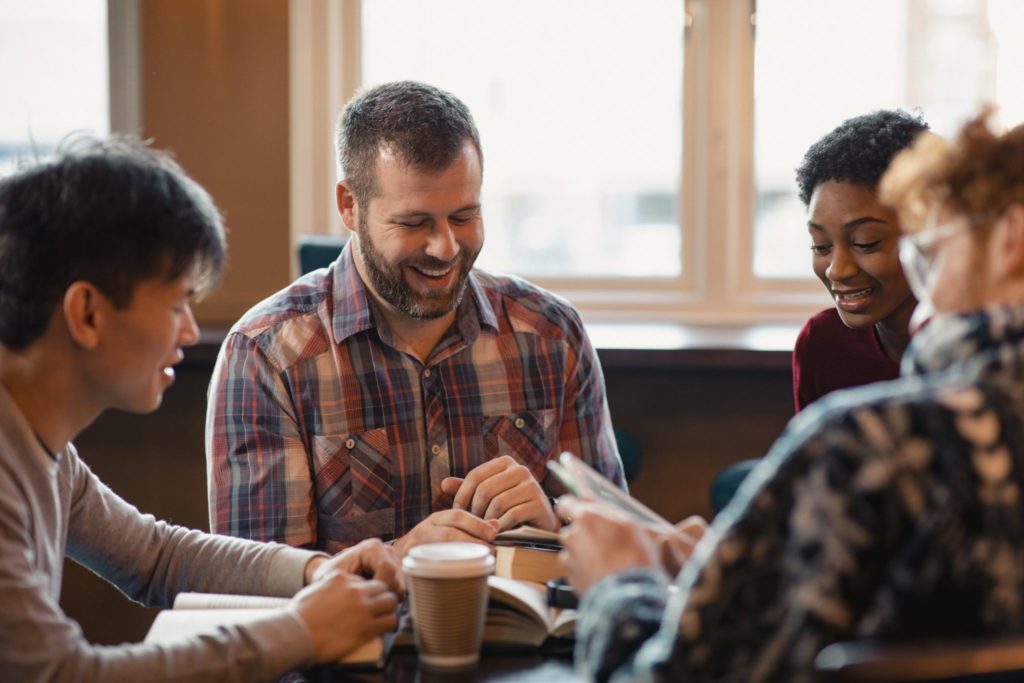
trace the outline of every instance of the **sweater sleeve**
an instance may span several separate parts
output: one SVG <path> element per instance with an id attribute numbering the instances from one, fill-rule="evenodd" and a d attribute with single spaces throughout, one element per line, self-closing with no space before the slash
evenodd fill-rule
<path id="1" fill-rule="evenodd" d="M 312 661 L 313 645 L 305 625 L 287 609 L 253 623 L 220 628 L 215 632 L 171 645 L 134 644 L 111 647 L 92 645 L 85 640 L 78 625 L 66 616 L 31 565 L 30 521 L 14 506 L 0 510 L 0 591 L 5 611 L 0 623 L 0 679 L 26 681 L 147 681 L 272 680 L 289 670 Z M 288 595 L 301 588 L 305 564 L 315 554 L 281 546 L 218 537 L 159 522 L 125 502 L 95 477 L 69 446 L 56 485 L 69 488 L 59 498 L 70 501 L 67 529 L 67 555 L 111 581 L 129 596 L 148 604 L 167 606 L 181 590 Z"/>

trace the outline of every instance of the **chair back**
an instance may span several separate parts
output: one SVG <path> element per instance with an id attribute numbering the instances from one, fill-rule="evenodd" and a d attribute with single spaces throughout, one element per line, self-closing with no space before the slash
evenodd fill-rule
<path id="1" fill-rule="evenodd" d="M 298 253 L 300 273 L 305 274 L 317 269 L 329 266 L 339 255 L 348 238 L 336 235 L 307 234 L 299 236 L 298 243 Z"/>

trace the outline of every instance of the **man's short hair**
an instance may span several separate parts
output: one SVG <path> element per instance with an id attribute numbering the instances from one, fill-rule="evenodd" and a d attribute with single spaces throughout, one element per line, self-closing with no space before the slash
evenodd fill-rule
<path id="1" fill-rule="evenodd" d="M 209 289 L 221 275 L 225 258 L 225 236 L 221 218 L 210 196 L 168 156 L 130 138 L 117 137 L 104 141 L 82 137 L 62 143 L 53 158 L 34 164 L 0 180 L 0 343 L 14 350 L 25 348 L 43 334 L 55 309 L 71 284 L 79 280 L 92 283 L 119 307 L 127 307 L 139 281 L 155 278 L 174 279 L 194 272 L 199 295 Z"/>
<path id="2" fill-rule="evenodd" d="M 928 129 L 928 125 L 920 116 L 900 110 L 880 110 L 846 120 L 809 148 L 796 172 L 800 201 L 807 206 L 815 189 L 826 181 L 844 181 L 875 188 L 894 157 L 902 150 L 909 147 L 920 133 Z"/>
<path id="3" fill-rule="evenodd" d="M 365 203 L 377 195 L 376 160 L 384 148 L 400 156 L 404 162 L 421 171 L 443 171 L 453 163 L 467 140 L 473 144 L 482 165 L 483 160 L 478 131 L 468 107 L 452 94 L 432 86 L 412 81 L 400 81 L 380 85 L 360 93 L 348 103 L 340 115 L 336 129 L 336 147 L 339 177 L 347 181 L 358 203 Z"/>

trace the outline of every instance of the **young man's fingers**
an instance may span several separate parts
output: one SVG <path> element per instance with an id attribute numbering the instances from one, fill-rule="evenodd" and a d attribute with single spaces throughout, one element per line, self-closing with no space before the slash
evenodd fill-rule
<path id="1" fill-rule="evenodd" d="M 391 592 L 401 597 L 405 595 L 405 589 L 404 578 L 396 563 L 390 562 L 382 562 L 377 565 L 373 575 L 373 578 L 386 584 Z"/>

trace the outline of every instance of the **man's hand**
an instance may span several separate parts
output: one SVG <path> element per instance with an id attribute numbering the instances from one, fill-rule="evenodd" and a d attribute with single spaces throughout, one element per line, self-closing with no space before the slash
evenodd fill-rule
<path id="1" fill-rule="evenodd" d="M 520 464 L 510 456 L 505 455 L 480 465 L 469 472 L 465 478 L 447 477 L 440 484 L 444 492 L 454 496 L 453 510 L 467 510 L 473 514 L 486 520 L 497 520 L 499 532 L 525 523 L 545 530 L 556 531 L 562 526 L 545 493 L 528 468 Z"/>
<path id="2" fill-rule="evenodd" d="M 383 581 L 366 580 L 338 569 L 333 569 L 325 573 L 293 597 L 288 607 L 306 626 L 313 639 L 315 662 L 323 663 L 336 661 L 372 638 L 396 629 L 398 599 Z"/>
<path id="3" fill-rule="evenodd" d="M 404 579 L 400 567 L 400 561 L 395 551 L 376 538 L 365 540 L 329 558 L 315 557 L 307 565 L 305 571 L 305 581 L 307 585 L 319 580 L 323 576 L 336 569 L 366 578 L 371 578 L 384 582 L 393 593 L 400 599 L 405 595 Z"/>
<path id="4" fill-rule="evenodd" d="M 581 597 L 597 582 L 608 575 L 634 567 L 660 567 L 656 548 L 641 526 L 609 507 L 569 496 L 563 496 L 558 501 L 558 507 L 561 514 L 570 519 L 572 523 L 562 528 L 560 536 L 563 548 L 560 557 L 574 591 Z"/>
<path id="5" fill-rule="evenodd" d="M 424 543 L 446 541 L 460 541 L 480 543 L 491 546 L 499 529 L 496 521 L 486 521 L 463 510 L 444 510 L 432 514 L 414 527 L 409 533 L 395 541 L 394 547 L 402 557 L 413 547 Z"/>

